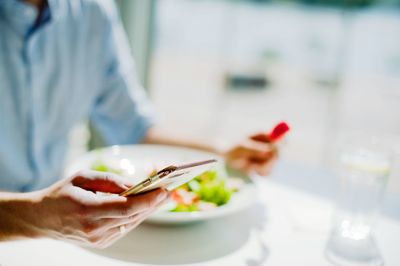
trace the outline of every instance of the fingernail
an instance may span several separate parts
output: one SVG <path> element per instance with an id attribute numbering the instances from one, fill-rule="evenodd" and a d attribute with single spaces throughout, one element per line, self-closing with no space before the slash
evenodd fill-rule
<path id="1" fill-rule="evenodd" d="M 161 202 L 162 201 L 167 197 L 167 193 L 166 190 L 162 190 L 157 197 L 157 202 Z"/>

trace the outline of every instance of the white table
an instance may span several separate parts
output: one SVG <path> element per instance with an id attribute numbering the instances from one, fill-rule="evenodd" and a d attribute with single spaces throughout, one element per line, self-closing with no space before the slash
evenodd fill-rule
<path id="1" fill-rule="evenodd" d="M 160 226 L 143 224 L 111 247 L 105 250 L 93 250 L 85 249 L 65 243 L 46 239 L 0 243 L 0 266 L 37 265 L 94 265 L 98 266 L 119 265 L 170 265 L 185 264 L 208 265 L 245 265 L 249 266 L 268 265 L 331 265 L 324 257 L 323 252 L 329 229 L 329 224 L 332 207 L 331 197 L 335 190 L 334 178 L 329 172 L 309 169 L 284 162 L 277 167 L 273 177 L 259 181 L 259 199 L 252 208 L 233 216 L 212 221 L 184 226 Z M 399 209 L 400 197 L 390 194 L 385 204 L 384 213 L 377 228 L 376 237 L 385 261 L 385 265 L 392 266 L 400 265 L 400 228 Z"/>

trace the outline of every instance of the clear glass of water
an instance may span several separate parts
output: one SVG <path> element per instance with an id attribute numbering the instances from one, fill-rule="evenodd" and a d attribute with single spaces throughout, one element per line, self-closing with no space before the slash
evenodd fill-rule
<path id="1" fill-rule="evenodd" d="M 383 196 L 390 170 L 392 159 L 392 152 L 376 138 L 362 138 L 348 142 L 340 153 L 339 164 L 340 194 L 338 198 L 336 211 L 333 223 L 331 234 L 326 247 L 325 253 L 328 259 L 337 265 L 383 265 L 383 260 L 374 239 L 373 233 L 373 229 L 377 219 L 379 207 Z"/>

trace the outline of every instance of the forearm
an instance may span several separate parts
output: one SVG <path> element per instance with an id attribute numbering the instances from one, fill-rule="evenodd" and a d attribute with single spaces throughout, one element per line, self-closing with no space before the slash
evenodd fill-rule
<path id="1" fill-rule="evenodd" d="M 28 238 L 38 237 L 39 235 L 32 227 L 30 220 L 32 218 L 35 211 L 35 207 L 40 199 L 40 195 L 38 192 L 26 193 L 16 193 L 0 192 L 0 241 L 11 240 L 15 239 Z"/>
<path id="2" fill-rule="evenodd" d="M 169 133 L 164 131 L 160 128 L 156 126 L 150 129 L 147 133 L 142 143 L 153 144 L 159 144 L 177 146 L 191 148 L 205 151 L 222 155 L 224 151 L 216 145 L 207 140 L 198 139 L 191 137 L 174 134 Z"/>

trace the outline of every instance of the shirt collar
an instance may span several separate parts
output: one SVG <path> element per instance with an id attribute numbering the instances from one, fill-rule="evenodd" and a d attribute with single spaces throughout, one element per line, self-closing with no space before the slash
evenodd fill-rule
<path id="1" fill-rule="evenodd" d="M 36 26 L 35 24 L 37 19 L 38 11 L 35 7 L 31 5 L 20 0 L 0 0 L 0 17 L 3 17 L 10 25 L 10 26 L 22 36 L 27 37 L 34 32 L 34 31 L 50 21 L 54 20 L 57 9 L 57 0 L 48 0 L 48 5 L 44 8 L 43 13 L 39 22 Z"/>

